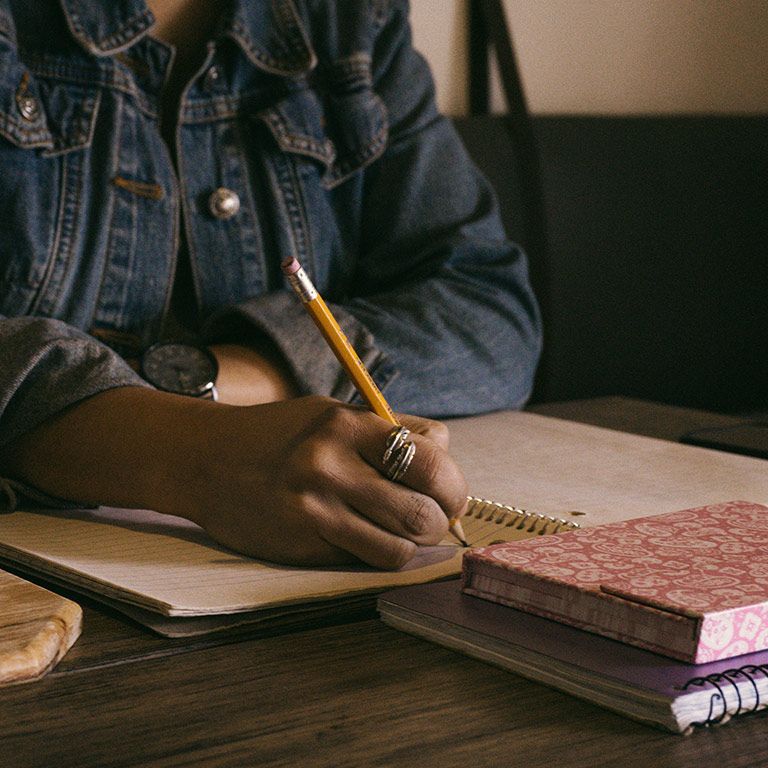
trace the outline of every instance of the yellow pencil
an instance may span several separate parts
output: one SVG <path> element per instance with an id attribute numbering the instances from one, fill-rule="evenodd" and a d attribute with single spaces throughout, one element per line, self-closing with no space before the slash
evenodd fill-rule
<path id="1" fill-rule="evenodd" d="M 291 286 L 300 298 L 313 320 L 358 391 L 373 412 L 395 426 L 401 426 L 394 413 L 324 301 L 295 257 L 288 257 L 283 262 L 281 267 Z M 451 531 L 464 546 L 468 546 L 459 518 L 452 518 L 449 522 Z"/>

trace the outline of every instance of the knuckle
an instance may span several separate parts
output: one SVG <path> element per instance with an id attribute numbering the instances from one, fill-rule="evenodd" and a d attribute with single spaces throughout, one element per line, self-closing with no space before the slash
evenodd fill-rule
<path id="1" fill-rule="evenodd" d="M 403 510 L 401 519 L 404 529 L 408 535 L 413 535 L 420 536 L 425 533 L 429 526 L 430 512 L 427 500 L 423 497 L 415 497 Z"/>
<path id="2" fill-rule="evenodd" d="M 336 435 L 346 433 L 352 428 L 355 423 L 355 417 L 356 413 L 344 404 L 336 401 L 331 401 L 324 411 L 322 429 L 328 430 L 331 434 Z"/>
<path id="3" fill-rule="evenodd" d="M 419 495 L 415 495 L 410 503 L 403 511 L 401 520 L 407 535 L 416 539 L 421 543 L 434 543 L 440 539 L 444 532 L 440 520 L 445 518 L 435 501 L 431 498 Z"/>
<path id="4" fill-rule="evenodd" d="M 318 506 L 318 502 L 315 492 L 309 489 L 305 489 L 295 493 L 292 499 L 292 507 L 305 525 L 313 529 L 317 528 L 322 522 L 322 506 Z"/>
<path id="5" fill-rule="evenodd" d="M 429 488 L 439 492 L 440 498 L 453 500 L 462 499 L 467 496 L 468 486 L 464 474 L 456 462 L 443 450 L 436 449 L 432 451 L 424 451 L 422 469 L 424 479 Z"/>
<path id="6" fill-rule="evenodd" d="M 444 453 L 427 444 L 421 444 L 417 453 L 418 464 L 420 473 L 429 488 L 438 488 L 443 478 L 446 473 Z"/>
<path id="7" fill-rule="evenodd" d="M 329 448 L 325 440 L 318 436 L 313 436 L 305 441 L 298 452 L 297 459 L 297 463 L 302 469 L 302 473 L 312 477 L 319 475 L 325 474 L 329 461 Z"/>
<path id="8" fill-rule="evenodd" d="M 316 414 L 324 412 L 328 407 L 339 402 L 328 396 L 311 394 L 298 398 L 295 402 L 305 404 L 309 411 Z"/>
<path id="9" fill-rule="evenodd" d="M 436 420 L 423 417 L 407 416 L 402 418 L 403 423 L 411 429 L 415 433 L 419 434 L 437 444 L 442 448 L 447 449 L 449 441 L 449 430 L 446 424 Z"/>
<path id="10" fill-rule="evenodd" d="M 430 420 L 428 423 L 426 436 L 435 442 L 443 448 L 447 450 L 450 440 L 450 435 L 448 427 L 444 423 Z"/>
<path id="11" fill-rule="evenodd" d="M 314 534 L 324 541 L 331 543 L 335 540 L 337 533 L 337 524 L 334 516 L 329 510 L 326 505 L 321 504 L 317 504 L 314 498 L 311 507 L 307 510 L 311 518 L 311 527 Z"/>

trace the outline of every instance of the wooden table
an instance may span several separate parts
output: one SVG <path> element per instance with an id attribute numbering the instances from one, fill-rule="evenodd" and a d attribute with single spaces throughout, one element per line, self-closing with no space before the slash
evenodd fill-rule
<path id="1" fill-rule="evenodd" d="M 618 767 L 723 768 L 768 766 L 768 715 L 759 714 L 687 737 L 667 734 L 391 629 L 372 617 L 338 626 L 317 627 L 281 636 L 171 641 L 159 638 L 111 613 L 80 600 L 85 605 L 84 634 L 56 670 L 40 682 L 0 690 L 0 766 L 7 768 L 146 766 L 433 766 Z M 619 398 L 600 399 L 535 407 L 540 413 L 672 439 L 695 427 L 732 423 L 731 418 Z"/>

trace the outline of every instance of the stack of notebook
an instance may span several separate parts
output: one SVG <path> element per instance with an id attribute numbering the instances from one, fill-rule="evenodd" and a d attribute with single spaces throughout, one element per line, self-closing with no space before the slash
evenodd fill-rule
<path id="1" fill-rule="evenodd" d="M 478 548 L 464 555 L 462 580 L 386 593 L 378 602 L 382 619 L 391 625 L 496 664 L 634 718 L 684 734 L 697 725 L 717 724 L 768 705 L 768 506 L 745 502 L 731 502 L 604 525 L 556 536 Z"/>

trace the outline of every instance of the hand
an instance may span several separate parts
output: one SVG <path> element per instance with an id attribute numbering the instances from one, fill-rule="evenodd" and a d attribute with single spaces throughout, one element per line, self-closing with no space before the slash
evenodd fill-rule
<path id="1" fill-rule="evenodd" d="M 386 568 L 397 568 L 412 558 L 418 544 L 435 544 L 447 533 L 448 519 L 464 513 L 467 488 L 461 471 L 447 453 L 447 430 L 442 424 L 404 415 L 401 422 L 410 428 L 417 454 L 398 484 L 385 479 L 381 459 L 392 426 L 368 410 L 317 396 L 240 408 L 143 388 L 124 387 L 95 394 L 30 431 L 0 454 L 0 468 L 50 494 L 84 503 L 151 509 L 188 518 L 202 525 L 215 540 L 246 554 L 289 564 L 320 565 L 359 561 Z"/>
<path id="2" fill-rule="evenodd" d="M 205 425 L 188 449 L 198 457 L 184 492 L 172 494 L 160 510 L 194 519 L 217 541 L 247 554 L 283 563 L 323 565 L 359 560 L 383 568 L 400 568 L 415 554 L 417 544 L 436 544 L 446 535 L 449 518 L 463 513 L 466 505 L 466 483 L 460 470 L 447 453 L 447 429 L 439 423 L 404 415 L 401 421 L 411 429 L 416 452 L 411 466 L 398 484 L 384 478 L 381 460 L 391 425 L 367 410 L 315 396 L 248 408 L 206 408 Z"/>

